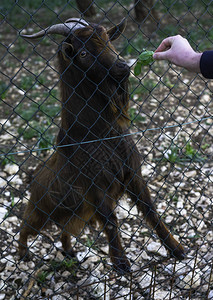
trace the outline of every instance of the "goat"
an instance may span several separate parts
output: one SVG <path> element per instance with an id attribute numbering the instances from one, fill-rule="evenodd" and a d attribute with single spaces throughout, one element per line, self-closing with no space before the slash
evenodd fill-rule
<path id="1" fill-rule="evenodd" d="M 105 232 L 109 245 L 109 254 L 115 270 L 122 274 L 127 273 L 131 271 L 130 263 L 126 257 L 119 236 L 115 211 L 116 203 L 123 194 L 127 193 L 133 202 L 143 214 L 149 224 L 157 233 L 161 241 L 173 257 L 183 259 L 185 255 L 184 249 L 180 243 L 175 240 L 160 218 L 151 199 L 147 185 L 141 174 L 140 156 L 132 137 L 128 135 L 129 127 L 128 105 L 129 103 L 128 80 L 130 69 L 126 62 L 117 54 L 111 42 L 118 38 L 125 28 L 124 21 L 108 30 L 98 24 L 89 24 L 84 20 L 70 18 L 65 23 L 53 25 L 37 33 L 30 35 L 22 35 L 27 39 L 34 39 L 42 37 L 46 34 L 59 34 L 65 36 L 64 41 L 60 44 L 58 54 L 58 65 L 60 77 L 60 88 L 62 108 L 61 115 L 61 124 L 57 139 L 57 146 L 53 155 L 45 162 L 40 164 L 35 171 L 33 181 L 31 185 L 31 198 L 26 208 L 21 226 L 19 244 L 19 253 L 22 258 L 27 254 L 27 239 L 29 235 L 37 235 L 49 221 L 53 221 L 62 229 L 61 240 L 64 251 L 73 254 L 70 238 L 70 234 L 77 236 L 89 221 L 98 221 L 101 230 Z"/>

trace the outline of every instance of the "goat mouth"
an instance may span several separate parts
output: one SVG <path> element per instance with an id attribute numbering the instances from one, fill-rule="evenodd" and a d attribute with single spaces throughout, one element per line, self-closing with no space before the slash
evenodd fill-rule
<path id="1" fill-rule="evenodd" d="M 128 79 L 128 78 L 130 74 L 130 69 L 128 65 L 126 64 L 122 64 L 122 67 L 114 69 L 113 67 L 109 72 L 111 78 L 115 81 L 117 81 L 118 84 L 120 84 Z"/>
<path id="2" fill-rule="evenodd" d="M 128 80 L 130 74 L 130 70 L 128 69 L 126 70 L 124 71 L 126 72 L 122 72 L 114 74 L 113 73 L 111 74 L 110 75 L 111 78 L 116 85 L 120 85 L 125 84 Z"/>

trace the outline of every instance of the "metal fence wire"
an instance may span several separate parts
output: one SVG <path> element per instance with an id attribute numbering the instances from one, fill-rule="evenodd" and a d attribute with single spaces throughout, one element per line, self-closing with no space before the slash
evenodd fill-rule
<path id="1" fill-rule="evenodd" d="M 204 79 L 200 74 L 191 73 L 166 61 L 155 61 L 148 66 L 143 66 L 140 74 L 136 76 L 133 71 L 139 56 L 145 49 L 154 51 L 165 37 L 180 34 L 187 38 L 194 49 L 200 52 L 213 49 L 213 1 L 201 0 L 170 1 L 166 0 L 129 0 L 119 1 L 91 0 L 77 1 L 51 0 L 36 1 L 19 0 L 13 1 L 1 0 L 0 27 L 0 187 L 0 244 L 1 248 L 0 267 L 0 299 L 169 299 L 213 299 L 213 234 L 212 193 L 213 189 L 212 160 L 212 95 L 213 81 Z M 30 40 L 22 35 L 31 35 L 45 29 L 40 38 Z M 49 34 L 56 24 L 61 24 L 59 30 L 61 34 Z M 64 23 L 71 18 L 81 18 L 76 24 L 71 21 Z M 78 29 L 71 29 L 74 23 Z"/>

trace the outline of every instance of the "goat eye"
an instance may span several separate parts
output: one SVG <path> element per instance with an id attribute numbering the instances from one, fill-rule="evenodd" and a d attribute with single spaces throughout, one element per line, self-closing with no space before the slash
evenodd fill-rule
<path id="1" fill-rule="evenodd" d="M 80 53 L 80 57 L 83 58 L 87 55 L 87 52 L 85 51 L 83 51 Z"/>

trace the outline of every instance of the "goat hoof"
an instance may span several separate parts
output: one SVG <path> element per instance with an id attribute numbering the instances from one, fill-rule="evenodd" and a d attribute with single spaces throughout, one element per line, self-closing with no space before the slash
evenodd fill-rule
<path id="1" fill-rule="evenodd" d="M 114 265 L 113 265 L 116 272 L 120 274 L 121 275 L 123 275 L 131 273 L 131 268 L 128 260 L 126 259 L 118 259 L 115 265 L 115 262 Z"/>
<path id="2" fill-rule="evenodd" d="M 22 249 L 24 250 L 20 250 L 19 253 L 19 259 L 23 261 L 29 261 L 31 258 L 30 254 L 28 253 L 30 252 L 25 250 L 27 249 Z"/>
<path id="3" fill-rule="evenodd" d="M 170 252 L 171 256 L 174 257 L 179 260 L 182 260 L 186 258 L 186 255 L 185 250 L 182 245 L 179 245 L 177 248 L 171 251 Z"/>
<path id="4" fill-rule="evenodd" d="M 71 249 L 67 250 L 69 251 L 62 251 L 63 256 L 67 257 L 69 259 L 73 259 L 77 260 L 77 257 L 75 251 Z"/>

